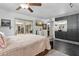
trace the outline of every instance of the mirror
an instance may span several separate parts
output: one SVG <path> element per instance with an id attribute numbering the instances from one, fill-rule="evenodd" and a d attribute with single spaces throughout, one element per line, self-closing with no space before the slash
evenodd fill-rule
<path id="1" fill-rule="evenodd" d="M 55 21 L 55 31 L 63 31 L 67 32 L 67 20 L 58 20 L 60 21 Z"/>

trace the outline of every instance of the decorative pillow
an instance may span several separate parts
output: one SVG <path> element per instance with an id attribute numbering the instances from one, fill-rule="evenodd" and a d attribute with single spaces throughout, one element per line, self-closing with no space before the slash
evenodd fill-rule
<path id="1" fill-rule="evenodd" d="M 3 36 L 0 32 L 0 48 L 5 48 L 6 46 L 5 38 L 4 35 Z"/>
<path id="2" fill-rule="evenodd" d="M 0 37 L 0 47 L 3 48 L 5 47 L 5 43 L 2 37 Z"/>

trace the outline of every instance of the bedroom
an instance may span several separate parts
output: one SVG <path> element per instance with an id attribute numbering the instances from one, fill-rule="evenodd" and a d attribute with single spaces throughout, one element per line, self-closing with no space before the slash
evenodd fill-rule
<path id="1" fill-rule="evenodd" d="M 24 10 L 23 8 L 22 10 L 18 11 L 16 9 L 20 5 L 20 3 L 2 3 L 2 4 L 0 4 L 0 33 L 2 33 L 3 35 L 1 35 L 1 38 L 2 36 L 6 36 L 3 38 L 6 39 L 6 41 L 10 41 L 11 38 L 11 41 L 14 41 L 15 43 L 12 43 L 14 46 L 9 45 L 10 43 L 8 43 L 6 42 L 6 47 L 2 49 L 1 49 L 1 52 L 0 55 L 26 55 L 27 57 L 29 55 L 31 56 L 31 55 L 36 55 L 42 52 L 46 49 L 50 50 L 51 47 L 50 47 L 50 43 L 49 40 L 48 40 L 49 38 L 46 37 L 48 36 L 47 31 L 48 31 L 47 23 L 48 23 L 49 19 L 46 19 L 46 22 L 45 19 L 37 18 L 38 17 L 28 16 L 28 15 L 23 14 L 25 13 L 25 11 L 27 11 L 26 13 L 28 12 L 29 14 L 31 14 L 28 10 Z M 26 53 L 24 53 L 25 51 L 24 49 L 22 49 L 22 52 L 21 49 L 22 47 L 19 48 L 20 44 L 24 46 L 24 44 L 28 46 L 29 45 L 30 47 L 29 47 L 26 49 Z M 17 50 L 17 47 L 15 52 L 15 49 L 12 49 L 12 48 L 15 48 L 15 46 L 18 47 L 19 50 Z M 11 8 L 11 10 L 10 10 L 10 7 L 12 7 L 13 6 L 14 8 L 13 9 Z M 49 37 L 51 37 L 52 35 L 51 33 L 49 33 L 50 34 Z M 15 44 L 18 43 L 18 45 L 17 46 L 13 44 Z M 1 47 L 4 47 L 3 45 Z M 34 45 L 33 48 L 32 45 Z M 22 12 L 21 14 L 20 12 Z M 32 41 L 31 39 L 33 39 Z M 25 48 L 25 47 L 23 47 L 23 48 Z M 9 49 L 11 49 L 10 51 Z M 26 40 L 27 37 L 27 40 Z M 25 41 L 25 44 L 24 41 Z M 26 44 L 27 41 L 27 44 Z M 38 39 L 36 40 L 36 39 Z M 37 40 L 39 40 L 37 41 Z M 34 42 L 36 42 L 34 43 Z M 29 44 L 29 43 L 31 43 Z M 36 43 L 36 45 L 35 44 Z M 37 43 L 39 43 L 37 44 Z M 41 45 L 43 45 L 41 46 Z M 13 47 L 11 48 L 11 47 Z M 32 50 L 31 49 L 32 48 Z M 12 51 L 12 50 L 14 50 Z M 24 50 L 24 52 L 23 51 Z M 16 52 L 16 51 L 18 51 Z M 28 52 L 28 51 L 30 51 Z M 13 52 L 11 53 L 11 52 Z M 6 7 L 7 7 L 7 8 Z M 8 8 L 9 7 L 9 8 Z M 6 9 L 5 8 L 6 8 Z M 13 11 L 14 10 L 14 11 Z M 50 29 L 51 29 L 51 28 Z M 52 31 L 51 31 L 52 32 Z M 24 39 L 25 39 L 25 40 Z M 34 40 L 35 39 L 35 40 Z M 30 40 L 31 40 L 31 41 Z M 41 41 L 40 40 L 41 40 Z M 29 41 L 30 41 L 30 42 Z M 22 43 L 22 44 L 21 44 Z M 46 44 L 47 43 L 47 44 Z M 9 45 L 9 46 L 8 45 Z M 7 46 L 8 46 L 8 47 Z M 39 46 L 40 46 L 40 47 Z M 41 55 L 41 54 L 40 55 Z"/>
<path id="2" fill-rule="evenodd" d="M 67 46 L 65 47 L 62 42 L 71 43 L 76 42 L 75 44 L 79 43 L 77 41 L 79 40 L 74 40 L 76 35 L 75 36 L 76 32 L 74 35 L 71 35 L 67 34 L 70 36 L 74 36 L 73 39 L 69 37 L 66 38 L 67 35 L 64 33 L 71 30 L 68 29 L 72 29 L 69 27 L 73 27 L 72 28 L 74 32 L 74 26 L 77 26 L 78 23 L 72 26 L 71 26 L 72 24 L 68 23 L 72 21 L 66 19 L 71 19 L 71 18 L 73 19 L 78 17 L 79 9 L 79 4 L 77 3 L 40 3 L 35 5 L 39 5 L 37 6 L 32 6 L 34 4 L 29 4 L 31 9 L 34 9 L 30 11 L 28 10 L 30 9 L 26 9 L 24 6 L 23 8 L 21 7 L 18 11 L 17 9 L 19 6 L 24 5 L 29 5 L 25 3 L 0 3 L 0 31 L 3 37 L 5 36 L 7 38 L 2 38 L 5 39 L 7 41 L 12 41 L 8 43 L 6 41 L 5 45 L 6 43 L 7 45 L 4 49 L 4 47 L 2 44 L 3 49 L 0 50 L 0 55 L 4 56 L 6 55 L 11 56 L 9 55 L 14 56 L 14 55 L 21 56 L 19 55 L 26 56 L 38 55 L 43 55 L 45 52 L 45 56 L 47 55 L 52 56 L 59 55 L 57 56 L 62 56 L 66 55 L 64 56 L 73 55 L 79 55 L 79 53 L 76 54 L 74 50 L 71 50 L 72 51 L 74 51 L 74 53 L 64 52 Z M 73 20 L 73 24 L 75 22 L 75 23 L 79 20 L 75 21 Z M 73 16 L 73 18 L 72 17 L 68 18 L 69 16 Z M 75 15 L 77 16 L 74 17 L 74 15 Z M 9 44 L 12 44 L 14 45 L 10 45 Z M 44 52 L 41 54 L 39 53 Z M 9 46 L 9 48 L 8 46 L 7 48 L 8 44 Z M 70 49 L 69 47 L 69 52 L 70 50 Z M 75 51 L 78 52 L 78 51 L 79 50 Z M 74 33 L 73 31 L 72 34 Z M 68 40 L 70 41 L 65 41 Z M 58 45 L 59 43 L 59 47 Z M 62 47 L 61 45 L 62 43 Z M 42 6 L 39 6 L 40 5 Z M 76 31 L 77 33 L 77 30 Z M 53 52 L 50 52 L 51 51 Z"/>

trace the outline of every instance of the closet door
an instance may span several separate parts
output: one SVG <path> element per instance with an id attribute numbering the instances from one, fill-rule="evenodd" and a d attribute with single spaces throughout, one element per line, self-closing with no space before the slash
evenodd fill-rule
<path id="1" fill-rule="evenodd" d="M 77 15 L 70 15 L 72 16 L 68 16 L 67 25 L 67 40 L 76 41 L 79 41 L 79 40 L 77 40 Z"/>
<path id="2" fill-rule="evenodd" d="M 77 27 L 77 41 L 79 41 L 79 15 L 76 16 L 78 16 Z"/>

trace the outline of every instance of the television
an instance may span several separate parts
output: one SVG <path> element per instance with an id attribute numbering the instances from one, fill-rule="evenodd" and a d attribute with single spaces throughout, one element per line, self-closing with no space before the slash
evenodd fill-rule
<path id="1" fill-rule="evenodd" d="M 1 26 L 4 27 L 10 27 L 11 25 L 11 20 L 7 19 L 1 19 Z"/>

